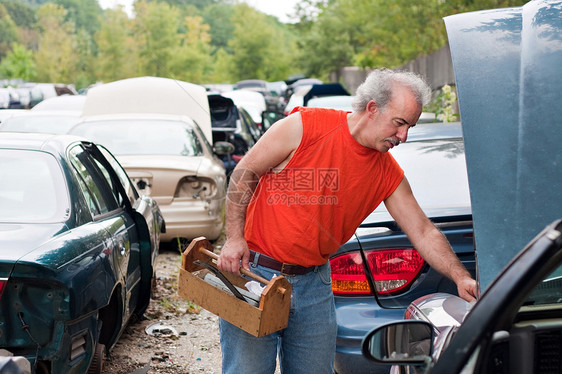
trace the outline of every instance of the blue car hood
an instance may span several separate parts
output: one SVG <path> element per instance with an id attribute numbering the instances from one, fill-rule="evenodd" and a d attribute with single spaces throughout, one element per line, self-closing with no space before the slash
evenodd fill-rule
<path id="1" fill-rule="evenodd" d="M 522 7 L 491 10 L 461 14 L 445 18 L 455 73 L 464 138 L 473 217 L 480 286 L 483 291 L 514 255 L 549 223 L 562 216 L 562 134 L 560 122 L 562 115 L 562 1 L 531 1 Z"/>
<path id="2" fill-rule="evenodd" d="M 6 224 L 4 223 L 0 225 L 0 262 L 5 264 L 14 263 L 27 254 L 33 251 L 62 231 L 66 229 L 65 223 L 33 224 Z M 5 274 L 0 274 L 1 277 Z"/>

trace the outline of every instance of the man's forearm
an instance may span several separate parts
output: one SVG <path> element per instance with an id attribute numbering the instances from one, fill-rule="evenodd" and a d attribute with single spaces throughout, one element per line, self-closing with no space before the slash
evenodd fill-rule
<path id="1" fill-rule="evenodd" d="M 413 244 L 420 254 L 433 268 L 453 281 L 457 283 L 463 278 L 470 277 L 470 273 L 466 269 L 455 254 L 446 238 L 437 228 L 433 228 L 420 240 Z"/>

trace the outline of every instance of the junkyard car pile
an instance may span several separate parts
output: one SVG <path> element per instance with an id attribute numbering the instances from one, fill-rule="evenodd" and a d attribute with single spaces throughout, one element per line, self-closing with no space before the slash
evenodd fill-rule
<path id="1" fill-rule="evenodd" d="M 161 208 L 166 224 L 166 232 L 162 236 L 162 241 L 169 241 L 177 238 L 189 240 L 199 236 L 205 236 L 210 240 L 216 240 L 222 229 L 222 213 L 226 197 L 226 175 L 224 165 L 215 153 L 223 154 L 232 152 L 226 143 L 216 142 L 213 147 L 209 102 L 204 88 L 190 83 L 155 77 L 142 77 L 122 80 L 95 87 L 88 92 L 81 121 L 68 132 L 105 145 L 119 160 L 135 184 L 141 194 L 153 197 Z"/>
<path id="2" fill-rule="evenodd" d="M 141 317 L 149 303 L 153 281 L 153 266 L 161 241 L 186 240 L 203 235 L 212 240 L 220 236 L 226 191 L 225 165 L 216 156 L 231 153 L 234 147 L 228 142 L 215 142 L 212 147 L 211 119 L 207 95 L 204 87 L 164 78 L 142 77 L 109 83 L 90 89 L 81 111 L 73 114 L 78 124 L 70 130 L 73 135 L 52 135 L 47 133 L 64 133 L 69 130 L 46 126 L 48 117 L 57 111 L 39 110 L 22 113 L 20 127 L 12 127 L 0 133 L 0 228 L 3 253 L 0 257 L 0 295 L 2 299 L 0 321 L 0 356 L 14 354 L 5 362 L 22 364 L 37 373 L 100 373 L 104 356 L 115 344 L 129 321 Z M 24 120 L 43 113 L 37 128 Z"/>
<path id="3" fill-rule="evenodd" d="M 80 373 L 99 368 L 105 351 L 114 345 L 130 319 L 141 317 L 149 303 L 154 262 L 158 252 L 163 219 L 154 199 L 139 195 L 122 168 L 107 150 L 90 142 L 72 136 L 16 133 L 0 133 L 0 224 L 2 253 L 0 257 L 0 347 L 25 361 L 38 373 Z"/>

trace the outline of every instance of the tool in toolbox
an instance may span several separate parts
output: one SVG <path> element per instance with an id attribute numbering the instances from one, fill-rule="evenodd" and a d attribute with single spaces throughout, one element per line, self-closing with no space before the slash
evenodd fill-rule
<path id="1" fill-rule="evenodd" d="M 242 274 L 264 285 L 264 289 L 260 296 L 247 290 L 246 285 L 249 279 L 227 272 L 221 272 L 216 266 L 217 255 L 213 252 L 213 246 L 206 238 L 200 237 L 193 240 L 183 253 L 178 285 L 178 295 L 196 304 L 249 333 L 257 337 L 269 334 L 287 327 L 290 307 L 291 293 L 291 285 L 284 276 L 280 275 L 268 280 L 245 269 L 239 268 Z"/>

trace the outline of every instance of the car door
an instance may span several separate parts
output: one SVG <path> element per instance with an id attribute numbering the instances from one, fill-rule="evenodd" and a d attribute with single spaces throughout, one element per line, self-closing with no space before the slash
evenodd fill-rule
<path id="1" fill-rule="evenodd" d="M 94 212 L 94 221 L 103 221 L 106 229 L 109 233 L 113 243 L 111 256 L 121 282 L 123 286 L 122 295 L 125 307 L 124 313 L 125 321 L 136 306 L 136 295 L 132 293 L 141 278 L 139 262 L 139 237 L 134 219 L 125 207 L 128 202 L 120 192 L 110 174 L 115 174 L 104 165 L 103 156 L 97 152 L 92 152 L 90 148 L 94 145 L 86 146 L 82 144 L 74 147 L 70 150 L 71 162 L 81 178 L 92 199 L 90 203 Z"/>
<path id="2" fill-rule="evenodd" d="M 129 309 L 135 313 L 140 318 L 149 304 L 152 286 L 152 279 L 154 272 L 154 264 L 159 251 L 160 233 L 165 231 L 165 223 L 160 210 L 155 200 L 148 196 L 140 196 L 125 171 L 113 155 L 101 145 L 94 145 L 90 143 L 88 147 L 99 166 L 105 170 L 104 175 L 122 209 L 134 220 L 135 224 L 134 234 L 136 235 L 135 250 L 131 252 L 127 273 L 131 284 L 128 289 L 129 297 Z M 200 136 L 206 144 L 205 137 L 201 131 Z"/>

